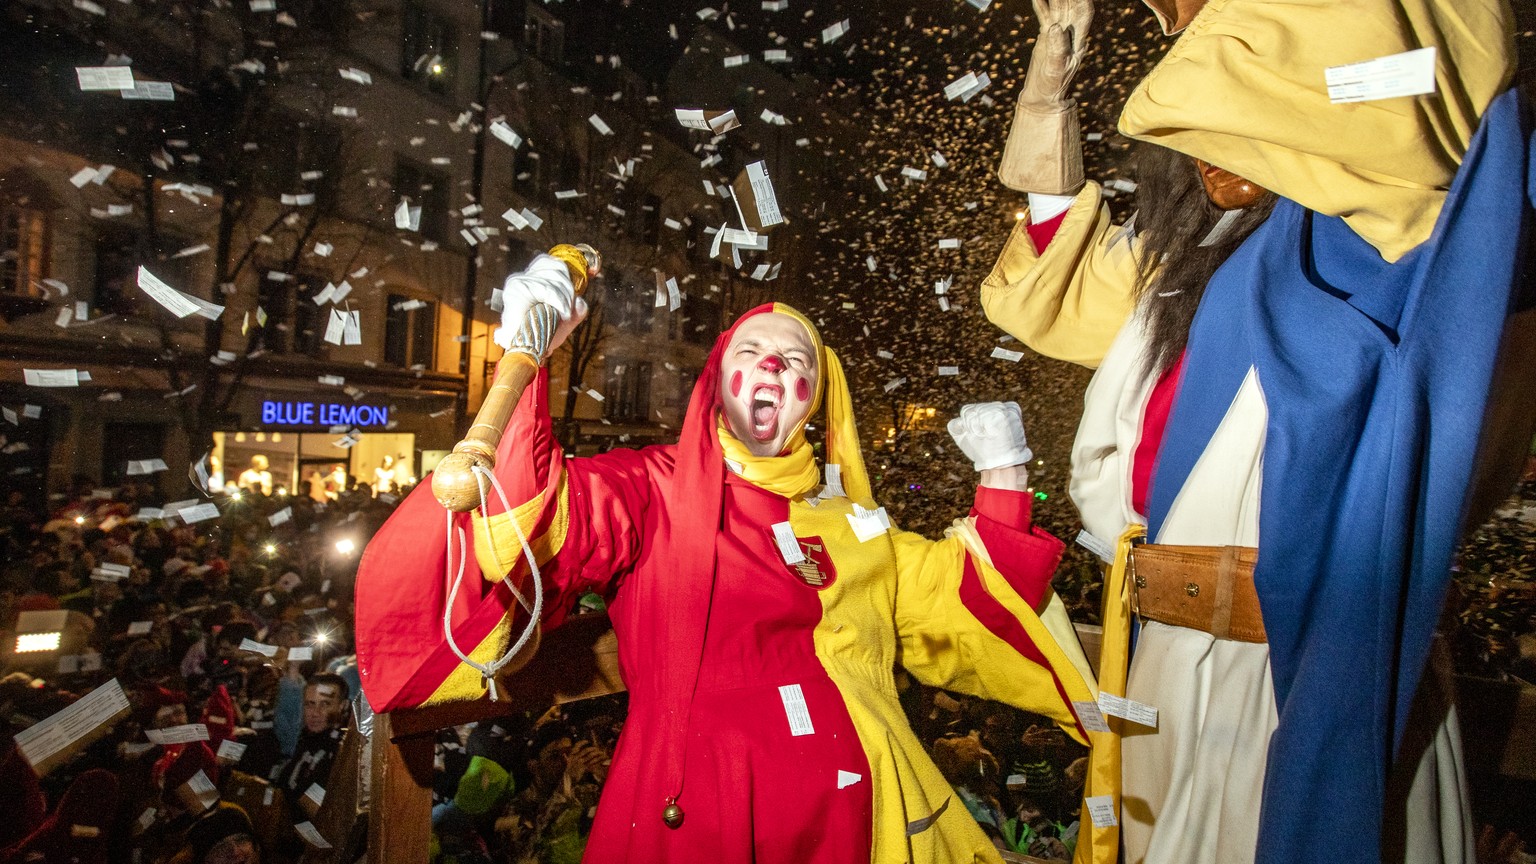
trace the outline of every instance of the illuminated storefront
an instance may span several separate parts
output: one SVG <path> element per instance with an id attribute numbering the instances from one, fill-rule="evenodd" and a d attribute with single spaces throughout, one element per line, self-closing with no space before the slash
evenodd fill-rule
<path id="1" fill-rule="evenodd" d="M 415 483 L 422 471 L 422 455 L 416 452 L 417 434 L 400 430 L 394 406 L 366 401 L 297 399 L 285 394 L 256 400 L 247 416 L 258 420 L 253 429 L 216 432 L 210 462 L 214 481 L 227 487 L 258 487 L 273 494 L 299 494 L 325 501 L 353 483 L 367 485 L 377 493 L 390 493 Z"/>

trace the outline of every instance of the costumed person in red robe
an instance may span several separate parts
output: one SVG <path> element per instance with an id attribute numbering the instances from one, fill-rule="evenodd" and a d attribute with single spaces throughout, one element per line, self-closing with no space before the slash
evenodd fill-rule
<path id="1" fill-rule="evenodd" d="M 893 527 L 872 498 L 841 366 L 808 319 L 788 306 L 769 304 L 746 312 L 716 343 L 696 385 L 678 444 L 567 459 L 551 434 L 545 371 L 525 393 L 495 455 L 497 483 L 482 514 L 449 520 L 422 485 L 379 532 L 364 555 L 359 576 L 359 663 L 365 692 L 376 710 L 481 695 L 497 655 L 505 656 L 529 556 L 537 560 L 540 593 L 531 604 L 546 627 L 558 624 L 589 590 L 606 596 L 631 704 L 585 852 L 589 862 L 998 862 L 1000 857 L 929 757 L 902 714 L 892 670 L 898 662 L 919 681 L 1038 712 L 1084 741 L 1073 703 L 1091 703 L 1094 683 L 1061 604 L 1048 587 L 1063 546 L 1031 523 L 1025 463 L 1030 457 L 1017 405 L 967 405 L 950 430 L 981 473 L 974 509 L 935 541 Z M 507 333 L 535 300 L 559 309 L 568 329 L 581 312 L 567 272 L 542 258 L 505 287 Z M 828 455 L 823 473 L 804 431 L 822 410 Z M 442 558 L 447 537 L 474 546 L 468 562 Z M 443 611 L 447 604 L 453 644 L 444 645 Z"/>

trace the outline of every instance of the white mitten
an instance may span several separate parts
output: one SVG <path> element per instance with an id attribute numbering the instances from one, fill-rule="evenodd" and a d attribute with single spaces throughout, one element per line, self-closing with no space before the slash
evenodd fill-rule
<path id="1" fill-rule="evenodd" d="M 505 350 L 512 350 L 513 341 L 529 310 L 537 303 L 547 304 L 557 312 L 563 325 L 577 318 L 578 301 L 567 265 L 561 260 L 546 254 L 539 254 L 524 271 L 508 276 L 502 290 L 503 304 L 501 326 L 494 335 L 494 341 Z M 556 331 L 558 339 L 550 344 L 549 351 L 553 351 L 571 328 L 562 326 Z"/>
<path id="2" fill-rule="evenodd" d="M 1027 445 L 1020 406 L 1013 402 L 990 402 L 964 405 L 958 416 L 948 422 L 948 431 L 964 454 L 972 459 L 975 470 L 982 471 L 1027 463 L 1034 455 Z"/>

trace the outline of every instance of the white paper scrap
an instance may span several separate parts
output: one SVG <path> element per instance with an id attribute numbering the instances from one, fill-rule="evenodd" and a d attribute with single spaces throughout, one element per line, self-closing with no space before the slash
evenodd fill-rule
<path id="1" fill-rule="evenodd" d="M 199 307 L 190 297 L 171 287 L 141 265 L 137 272 L 137 285 L 154 300 L 180 319 L 199 312 Z"/>
<path id="2" fill-rule="evenodd" d="M 306 842 L 318 849 L 328 849 L 332 848 L 312 822 L 305 821 L 297 824 L 293 827 Z"/>
<path id="3" fill-rule="evenodd" d="M 147 81 L 136 81 L 134 86 L 120 91 L 121 98 L 128 100 L 161 101 L 175 101 L 175 86 L 169 82 Z M 195 161 L 190 154 L 182 158 L 190 162 Z"/>
<path id="4" fill-rule="evenodd" d="M 312 660 L 313 656 L 313 650 L 311 646 L 295 646 L 288 649 L 287 660 L 291 662 L 306 662 Z"/>
<path id="5" fill-rule="evenodd" d="M 779 691 L 790 727 L 792 737 L 814 734 L 814 728 L 802 689 L 799 684 L 779 686 Z"/>
<path id="6" fill-rule="evenodd" d="M 23 369 L 25 383 L 30 386 L 43 387 L 74 387 L 79 386 L 81 379 L 79 371 L 74 369 Z"/>
<path id="7" fill-rule="evenodd" d="M 956 79 L 945 86 L 943 91 L 945 98 L 951 101 L 976 88 L 979 83 L 975 72 L 968 72 L 967 74 Z"/>
<path id="8" fill-rule="evenodd" d="M 238 763 L 242 757 L 248 745 L 237 742 L 232 739 L 226 739 L 220 742 L 216 755 L 219 759 L 232 763 Z"/>
<path id="9" fill-rule="evenodd" d="M 333 307 L 330 311 L 329 319 L 323 337 L 324 341 L 331 344 L 340 345 L 342 340 L 342 334 L 346 319 L 341 311 Z"/>
<path id="10" fill-rule="evenodd" d="M 860 505 L 853 504 L 854 513 L 846 514 L 846 518 L 859 542 L 863 543 L 882 535 L 889 529 L 890 524 L 883 507 L 872 510 L 867 510 Z"/>
<path id="11" fill-rule="evenodd" d="M 1431 94 L 1435 92 L 1436 48 L 1432 46 L 1351 64 L 1325 68 L 1325 82 L 1330 102 L 1340 104 Z"/>
<path id="12" fill-rule="evenodd" d="M 321 806 L 325 797 L 325 789 L 317 783 L 312 783 L 305 791 L 301 797 L 308 799 L 317 807 Z"/>
<path id="13" fill-rule="evenodd" d="M 103 66 L 101 67 L 75 67 L 80 91 L 112 91 L 131 90 L 135 87 L 131 66 Z"/>
<path id="14" fill-rule="evenodd" d="M 151 741 L 162 746 L 209 740 L 207 725 L 200 723 L 174 726 L 161 729 L 151 729 L 145 730 L 146 737 Z"/>
<path id="15" fill-rule="evenodd" d="M 251 652 L 261 654 L 268 657 L 275 657 L 279 650 L 278 646 L 270 645 L 258 642 L 248 638 L 243 638 L 238 648 L 238 650 Z"/>
<path id="16" fill-rule="evenodd" d="M 1101 692 L 1098 698 L 1099 707 L 1104 714 L 1119 717 L 1150 728 L 1156 728 L 1158 724 L 1158 712 L 1156 708 L 1127 698 Z"/>
<path id="17" fill-rule="evenodd" d="M 504 119 L 498 119 L 490 124 L 490 130 L 496 138 L 514 149 L 518 148 L 523 141 L 522 137 L 516 133 Z"/>
<path id="18" fill-rule="evenodd" d="M 1112 795 L 1085 797 L 1084 802 L 1089 811 L 1090 817 L 1095 827 L 1100 828 L 1112 827 L 1118 825 L 1114 804 L 1114 800 Z"/>
<path id="19" fill-rule="evenodd" d="M 96 688 L 74 703 L 15 735 L 16 744 L 22 755 L 32 766 L 37 766 L 102 725 L 113 721 L 120 715 L 130 711 L 131 707 L 118 681 L 114 678 Z"/>
<path id="20" fill-rule="evenodd" d="M 746 172 L 756 204 L 756 208 L 761 224 L 765 228 L 783 223 L 784 219 L 780 212 L 772 184 L 763 160 L 746 165 Z"/>
<path id="21" fill-rule="evenodd" d="M 1093 701 L 1073 701 L 1072 705 L 1083 728 L 1088 731 L 1095 732 L 1109 732 L 1110 729 L 1097 703 Z"/>
<path id="22" fill-rule="evenodd" d="M 286 506 L 268 516 L 269 525 L 274 527 L 284 523 L 290 521 L 292 514 L 292 510 L 291 506 Z"/>
<path id="23" fill-rule="evenodd" d="M 824 463 L 824 489 L 821 497 L 825 498 L 836 497 L 846 497 L 846 493 L 842 484 L 841 473 L 841 466 L 836 463 Z"/>
<path id="24" fill-rule="evenodd" d="M 1238 209 L 1225 211 L 1216 223 L 1199 243 L 1198 247 L 1206 247 L 1214 245 L 1222 241 L 1234 228 L 1236 220 L 1245 212 L 1242 208 Z"/>
<path id="25" fill-rule="evenodd" d="M 186 523 L 191 524 L 220 517 L 219 511 L 216 504 L 209 502 L 181 510 L 177 513 Z"/>
<path id="26" fill-rule="evenodd" d="M 588 118 L 588 122 L 602 135 L 607 136 L 612 135 L 613 131 L 603 119 L 594 113 Z"/>
<path id="27" fill-rule="evenodd" d="M 837 773 L 837 789 L 843 789 L 855 784 L 862 780 L 862 775 L 857 773 L 839 769 Z"/>
<path id="28" fill-rule="evenodd" d="M 823 29 L 821 35 L 821 40 L 823 44 L 830 44 L 849 32 L 850 26 L 850 19 L 845 19 Z"/>
<path id="29" fill-rule="evenodd" d="M 772 531 L 778 548 L 782 557 L 786 564 L 793 565 L 807 560 L 789 522 L 785 521 L 772 525 Z"/>
<path id="30" fill-rule="evenodd" d="M 949 249 L 959 249 L 961 244 L 959 239 L 953 238 L 947 238 L 938 240 L 938 248 L 942 250 Z"/>

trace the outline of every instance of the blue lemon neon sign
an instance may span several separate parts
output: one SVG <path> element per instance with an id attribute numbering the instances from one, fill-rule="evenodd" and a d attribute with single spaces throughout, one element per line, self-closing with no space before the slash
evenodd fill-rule
<path id="1" fill-rule="evenodd" d="M 262 425 L 297 426 L 353 426 L 362 428 L 388 425 L 389 420 L 389 407 L 374 405 L 304 401 L 281 401 L 267 400 L 262 402 L 261 421 Z"/>

